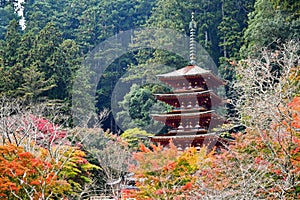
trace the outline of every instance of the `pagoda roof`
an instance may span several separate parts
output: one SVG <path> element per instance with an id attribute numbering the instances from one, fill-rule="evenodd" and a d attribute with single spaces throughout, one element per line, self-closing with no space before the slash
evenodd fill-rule
<path id="1" fill-rule="evenodd" d="M 211 71 L 209 70 L 207 70 L 195 65 L 189 65 L 187 66 L 182 68 L 178 70 L 173 71 L 168 73 L 157 75 L 157 77 L 174 77 L 187 76 L 202 75 L 211 73 Z"/>
<path id="2" fill-rule="evenodd" d="M 207 85 L 208 83 L 210 87 L 217 87 L 221 85 L 225 85 L 225 82 L 222 81 L 209 70 L 207 70 L 195 65 L 189 65 L 187 66 L 182 68 L 168 73 L 156 75 L 161 81 L 166 82 L 171 81 L 186 80 L 189 78 L 198 78 L 200 77 L 205 79 Z"/>

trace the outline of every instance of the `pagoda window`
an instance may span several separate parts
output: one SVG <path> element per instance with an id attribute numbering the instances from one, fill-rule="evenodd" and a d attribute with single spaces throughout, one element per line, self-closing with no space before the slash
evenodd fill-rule
<path id="1" fill-rule="evenodd" d="M 189 128 L 189 124 L 187 122 L 185 128 L 188 129 Z"/>
<path id="2" fill-rule="evenodd" d="M 198 84 L 196 80 L 194 88 L 198 88 Z"/>
<path id="3" fill-rule="evenodd" d="M 184 108 L 185 107 L 185 103 L 183 101 L 181 104 L 181 108 Z"/>
<path id="4" fill-rule="evenodd" d="M 183 149 L 182 150 L 182 146 L 183 145 L 179 144 L 177 149 L 179 150 L 177 151 L 182 151 Z"/>
<path id="5" fill-rule="evenodd" d="M 179 130 L 183 130 L 185 128 L 182 126 L 182 122 L 180 122 L 180 124 L 178 128 Z"/>

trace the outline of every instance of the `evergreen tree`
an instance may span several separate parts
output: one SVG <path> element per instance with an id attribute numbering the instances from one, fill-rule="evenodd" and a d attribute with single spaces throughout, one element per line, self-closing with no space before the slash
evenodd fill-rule
<path id="1" fill-rule="evenodd" d="M 22 78 L 23 76 L 23 83 L 18 89 L 17 87 L 18 93 L 19 93 L 25 98 L 28 100 L 34 101 L 34 102 L 41 98 L 41 95 L 45 92 L 55 87 L 53 79 L 45 79 L 45 74 L 44 72 L 40 72 L 38 68 L 38 63 L 33 63 L 32 65 L 26 68 L 25 68 Z"/>
<path id="2" fill-rule="evenodd" d="M 1 0 L 0 3 L 0 40 L 3 39 L 4 39 L 7 28 L 9 25 L 10 21 L 14 20 L 18 20 L 19 18 L 17 14 L 16 7 L 15 9 L 14 3 L 17 1 L 13 0 Z"/>
<path id="3" fill-rule="evenodd" d="M 267 0 L 257 0 L 254 6 L 255 10 L 249 14 L 249 24 L 248 28 L 244 31 L 244 41 L 245 43 L 241 49 L 242 56 L 246 56 L 251 54 L 260 48 L 265 47 L 273 48 L 277 42 L 281 43 L 288 40 L 295 38 L 299 38 L 299 32 L 300 22 L 299 18 L 292 20 L 287 20 L 287 16 L 292 13 L 283 12 L 274 6 L 271 1 Z"/>
<path id="4" fill-rule="evenodd" d="M 155 112 L 159 113 L 161 110 L 169 108 L 170 110 L 170 107 L 163 103 L 156 100 L 153 94 L 156 93 L 161 93 L 170 92 L 170 89 L 164 86 L 156 84 L 146 84 L 142 86 L 136 85 L 138 84 L 133 84 L 131 88 L 130 87 L 130 92 L 125 95 L 123 101 L 119 102 L 119 104 L 121 111 L 117 113 L 117 119 L 121 124 L 123 129 L 128 129 L 137 127 L 148 130 L 152 129 L 154 130 L 159 127 L 160 123 L 152 120 L 150 116 L 150 112 L 154 113 Z"/>
<path id="5" fill-rule="evenodd" d="M 21 84 L 22 78 L 21 79 L 22 74 L 22 70 L 21 66 L 17 61 L 18 57 L 17 55 L 17 51 L 20 45 L 20 41 L 21 37 L 20 32 L 20 27 L 17 21 L 16 20 L 12 20 L 9 25 L 3 41 L 0 40 L 0 86 L 1 86 L 0 90 L 0 94 L 13 95 L 13 97 L 16 93 L 15 89 Z"/>
<path id="6" fill-rule="evenodd" d="M 220 37 L 219 45 L 221 49 L 222 54 L 219 59 L 219 71 L 223 77 L 227 80 L 231 81 L 235 75 L 234 70 L 230 63 L 230 62 L 235 61 L 239 59 L 239 51 L 243 41 L 242 34 L 243 30 L 247 27 L 247 21 L 248 17 L 247 16 L 252 9 L 254 4 L 254 0 L 250 1 L 246 0 L 247 1 L 238 1 L 236 0 L 226 1 L 222 0 L 222 20 L 218 27 L 219 31 L 218 34 Z"/>
<path id="7" fill-rule="evenodd" d="M 294 19 L 299 18 L 300 14 L 300 2 L 296 0 L 271 0 L 271 1 L 276 9 L 278 9 L 282 11 L 291 14 L 287 16 L 289 20 L 290 19 Z"/>
<path id="8" fill-rule="evenodd" d="M 5 66 L 11 67 L 15 65 L 17 62 L 17 49 L 19 48 L 20 44 L 21 35 L 20 34 L 20 27 L 17 20 L 12 20 L 9 24 L 7 31 L 5 35 L 5 42 L 2 42 L 1 44 L 0 55 Z"/>

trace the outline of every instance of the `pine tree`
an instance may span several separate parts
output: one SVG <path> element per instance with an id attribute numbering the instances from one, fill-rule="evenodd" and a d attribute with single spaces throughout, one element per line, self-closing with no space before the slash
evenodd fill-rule
<path id="1" fill-rule="evenodd" d="M 16 2 L 13 0 L 1 0 L 0 3 L 0 39 L 4 39 L 5 35 L 6 32 L 9 25 L 10 21 L 14 20 L 18 20 L 19 18 L 16 12 L 14 4 Z"/>
<path id="2" fill-rule="evenodd" d="M 20 41 L 21 37 L 20 32 L 20 27 L 17 20 L 12 20 L 9 24 L 5 36 L 5 40 L 2 44 L 0 51 L 0 56 L 2 59 L 5 66 L 11 67 L 15 65 L 17 61 L 17 50 L 20 45 Z"/>
<path id="3" fill-rule="evenodd" d="M 51 89 L 56 86 L 55 85 L 53 79 L 45 79 L 45 74 L 44 72 L 40 72 L 38 68 L 38 63 L 33 63 L 33 64 L 26 68 L 25 68 L 23 76 L 23 84 L 17 89 L 18 91 L 22 96 L 28 100 L 34 101 L 34 102 L 41 98 L 43 93 Z"/>

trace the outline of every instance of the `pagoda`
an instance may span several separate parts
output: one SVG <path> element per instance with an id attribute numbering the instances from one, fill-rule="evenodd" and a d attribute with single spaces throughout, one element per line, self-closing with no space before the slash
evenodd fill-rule
<path id="1" fill-rule="evenodd" d="M 218 135 L 213 132 L 213 130 L 224 122 L 223 118 L 217 115 L 213 108 L 223 104 L 223 100 L 213 92 L 221 85 L 225 84 L 208 70 L 202 68 L 196 65 L 195 52 L 196 52 L 195 35 L 196 24 L 194 20 L 194 16 L 192 13 L 192 21 L 190 25 L 191 32 L 190 37 L 190 62 L 191 64 L 183 68 L 168 73 L 157 75 L 158 79 L 172 88 L 173 92 L 162 94 L 155 94 L 157 99 L 171 105 L 173 109 L 169 112 L 160 114 L 152 114 L 152 118 L 163 123 L 171 128 L 168 133 L 162 134 L 157 134 L 151 137 L 151 141 L 159 143 L 164 146 L 167 146 L 171 140 L 172 140 L 175 145 L 183 149 L 190 146 L 194 146 L 196 147 L 204 145 L 208 146 L 211 145 L 221 145 L 222 142 Z"/>

